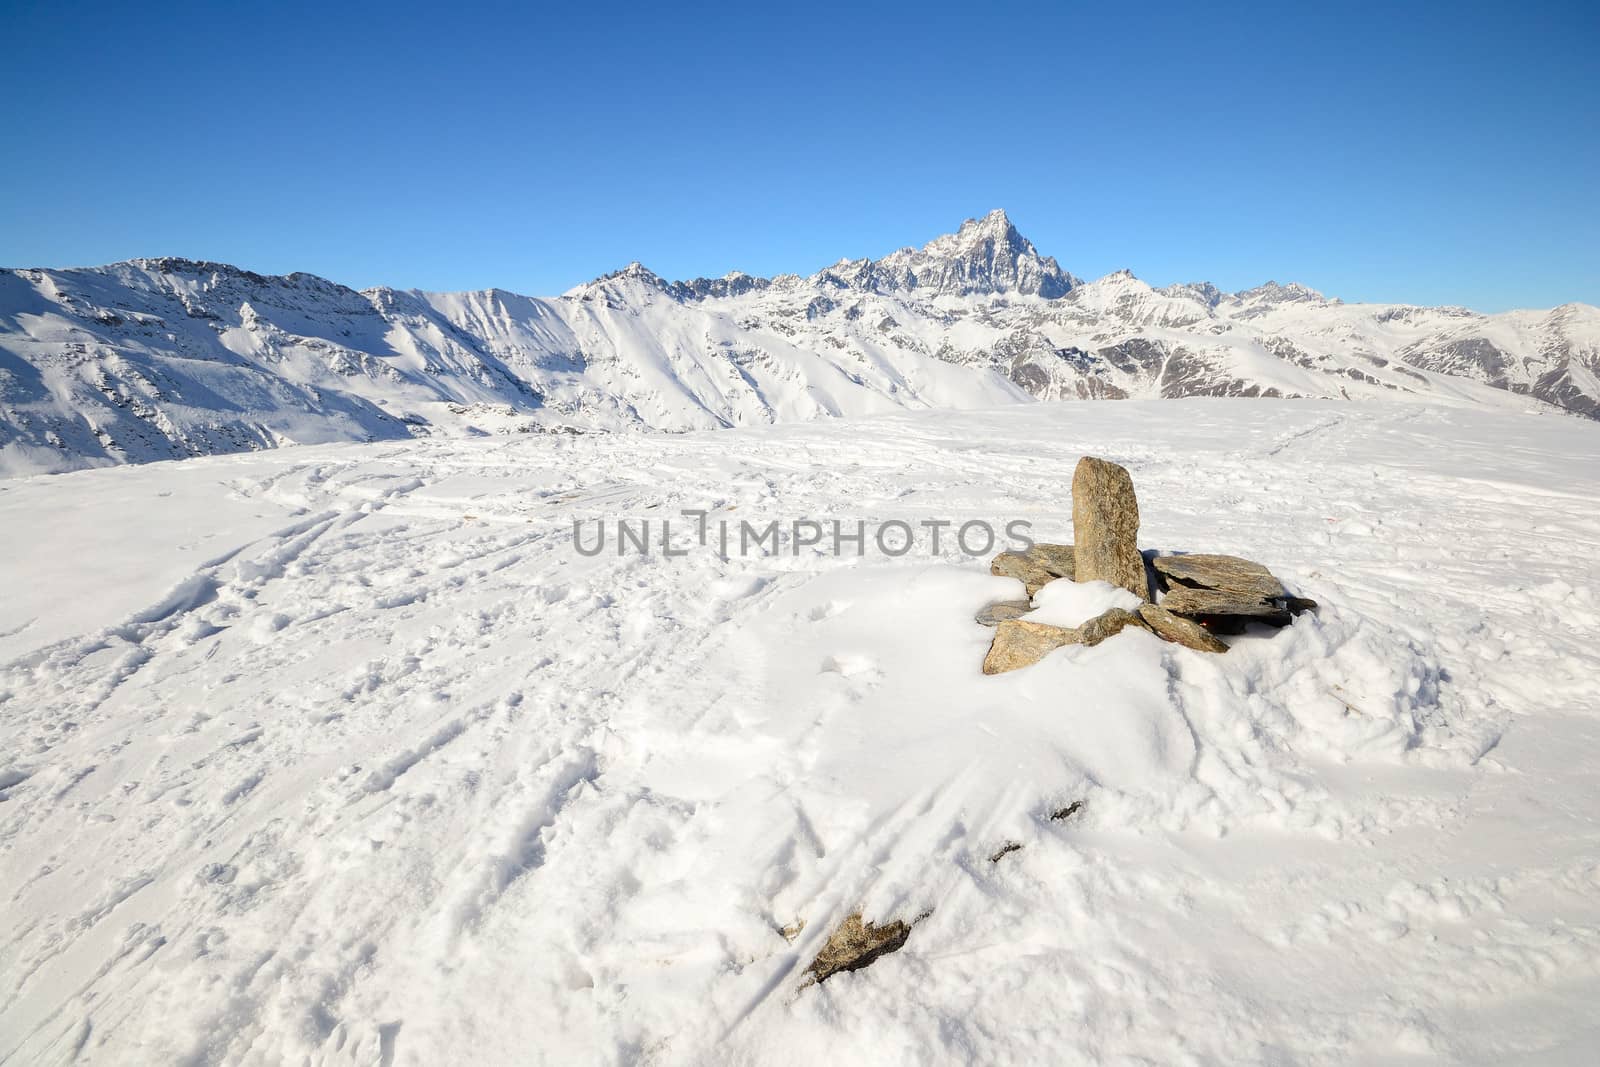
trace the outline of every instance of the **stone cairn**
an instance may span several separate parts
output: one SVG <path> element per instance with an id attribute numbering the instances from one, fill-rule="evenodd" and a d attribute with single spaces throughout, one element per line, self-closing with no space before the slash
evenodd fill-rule
<path id="1" fill-rule="evenodd" d="M 1123 466 L 1095 457 L 1081 459 L 1072 482 L 1074 545 L 1036 544 L 1023 553 L 1002 552 L 991 563 L 991 573 L 1022 580 L 1029 599 L 993 603 L 978 613 L 976 620 L 997 630 L 982 667 L 985 674 L 997 674 L 1031 665 L 1056 648 L 1074 644 L 1093 646 L 1130 627 L 1146 630 L 1163 639 L 1201 651 L 1223 653 L 1229 647 L 1215 635 L 1239 633 L 1252 621 L 1282 627 L 1299 613 L 1317 608 L 1316 602 L 1289 594 L 1281 582 L 1260 564 L 1233 556 L 1204 554 L 1152 556 L 1148 567 L 1136 544 L 1140 513 L 1130 474 Z M 1133 611 L 1115 607 L 1077 627 L 1059 627 L 1020 618 L 1033 609 L 1032 599 L 1041 587 L 1055 580 L 1105 581 L 1129 591 L 1144 601 Z"/>

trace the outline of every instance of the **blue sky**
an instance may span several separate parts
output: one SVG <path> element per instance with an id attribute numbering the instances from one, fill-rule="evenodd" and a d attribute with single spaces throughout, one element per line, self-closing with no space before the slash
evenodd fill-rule
<path id="1" fill-rule="evenodd" d="M 1295 5 L 1151 4 L 1123 14 L 1114 4 L 773 6 L 767 13 L 685 4 L 580 11 L 531 5 L 118 5 L 0 1 L 0 145 L 0 264 L 67 266 L 164 253 L 223 260 L 265 272 L 308 270 L 351 284 L 554 293 L 637 258 L 664 275 L 808 272 L 842 256 L 879 255 L 954 229 L 962 219 L 1002 206 L 1041 250 L 1085 278 L 1126 267 L 1155 284 L 1207 278 L 1229 289 L 1291 278 L 1349 299 L 1458 303 L 1486 310 L 1600 300 L 1600 4 Z"/>

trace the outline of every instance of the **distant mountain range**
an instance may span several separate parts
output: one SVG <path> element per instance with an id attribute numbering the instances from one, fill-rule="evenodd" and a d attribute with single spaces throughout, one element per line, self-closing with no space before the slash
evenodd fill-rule
<path id="1" fill-rule="evenodd" d="M 903 408 L 976 407 L 1042 400 L 1209 396 L 1413 398 L 1468 404 L 1556 409 L 1600 419 L 1600 308 L 1582 304 L 1485 316 L 1462 308 L 1342 303 L 1301 285 L 1272 283 L 1232 294 L 1205 282 L 1153 288 L 1125 270 L 1085 283 L 1036 250 L 999 210 L 924 245 L 874 259 L 843 260 L 814 274 L 666 281 L 637 263 L 550 299 L 495 290 L 444 294 L 379 288 L 357 291 L 312 275 L 265 276 L 227 265 L 171 258 L 141 259 L 96 268 L 0 270 L 0 476 L 320 442 L 390 439 L 429 434 L 695 429 L 866 414 Z"/>

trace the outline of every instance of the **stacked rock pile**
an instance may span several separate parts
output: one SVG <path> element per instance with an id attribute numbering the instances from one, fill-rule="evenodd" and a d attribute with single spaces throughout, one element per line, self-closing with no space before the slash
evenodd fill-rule
<path id="1" fill-rule="evenodd" d="M 1023 553 L 1002 552 L 991 562 L 991 573 L 1021 580 L 1029 599 L 993 603 L 979 612 L 976 620 L 997 630 L 982 669 L 994 675 L 1028 666 L 1056 648 L 1072 644 L 1095 645 L 1130 627 L 1146 630 L 1166 640 L 1205 652 L 1224 653 L 1229 647 L 1216 635 L 1241 633 L 1252 622 L 1282 627 L 1298 614 L 1316 608 L 1316 602 L 1293 595 L 1262 565 L 1239 557 L 1209 554 L 1154 555 L 1147 561 L 1138 548 L 1139 509 L 1131 477 L 1123 466 L 1095 457 L 1081 459 L 1072 482 L 1074 545 L 1036 544 Z M 1104 581 L 1128 591 L 1142 600 L 1136 609 L 1112 608 L 1076 627 L 1062 627 L 1023 619 L 1033 608 L 1032 597 L 1052 581 Z"/>

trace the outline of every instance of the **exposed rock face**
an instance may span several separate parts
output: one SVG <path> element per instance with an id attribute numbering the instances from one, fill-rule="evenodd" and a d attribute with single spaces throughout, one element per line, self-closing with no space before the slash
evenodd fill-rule
<path id="1" fill-rule="evenodd" d="M 1290 595 L 1279 580 L 1260 564 L 1237 557 L 1222 555 L 1193 554 L 1157 557 L 1152 565 L 1170 586 L 1160 606 L 1172 614 L 1206 621 L 1216 628 L 1236 628 L 1246 621 L 1258 621 L 1280 626 L 1288 624 L 1294 614 L 1317 607 L 1314 601 Z"/>
<path id="2" fill-rule="evenodd" d="M 1005 552 L 997 555 L 991 563 L 991 573 L 999 576 L 1014 577 L 1023 582 L 1028 596 L 1032 597 L 1044 585 L 1059 578 L 1074 579 L 1076 571 L 1074 547 L 1069 545 L 1037 543 L 1022 553 Z"/>
<path id="3" fill-rule="evenodd" d="M 968 219 L 956 234 L 937 238 L 919 250 L 905 248 L 863 266 L 845 261 L 833 270 L 843 278 L 870 280 L 871 287 L 883 293 L 915 290 L 942 295 L 1017 293 L 1056 299 L 1070 291 L 1079 281 L 1061 268 L 1053 258 L 1041 256 L 1030 242 L 1020 234 L 1003 211 L 995 210 L 980 219 Z"/>
<path id="4" fill-rule="evenodd" d="M 1137 612 L 1142 622 L 1157 635 L 1167 641 L 1205 652 L 1222 653 L 1228 651 L 1228 646 L 1203 627 L 1192 620 L 1175 615 L 1166 609 L 1154 604 L 1144 604 L 1139 607 Z"/>
<path id="5" fill-rule="evenodd" d="M 1137 546 L 1139 516 L 1137 500 L 1130 474 L 1122 466 L 1099 458 L 1086 456 L 1079 461 L 1072 482 L 1075 568 L 1074 579 L 1080 581 L 1102 580 L 1126 589 L 1145 600 L 1150 598 L 1143 560 Z"/>
<path id="6" fill-rule="evenodd" d="M 881 927 L 865 921 L 858 911 L 850 915 L 833 932 L 807 970 L 815 982 L 820 983 L 838 972 L 856 970 L 867 966 L 883 955 L 896 951 L 906 943 L 912 926 L 898 919 Z"/>
<path id="7" fill-rule="evenodd" d="M 993 603 L 980 610 L 974 617 L 976 622 L 988 626 L 997 626 L 1000 622 L 1019 618 L 1033 610 L 1033 606 L 1030 600 L 1013 600 Z"/>

